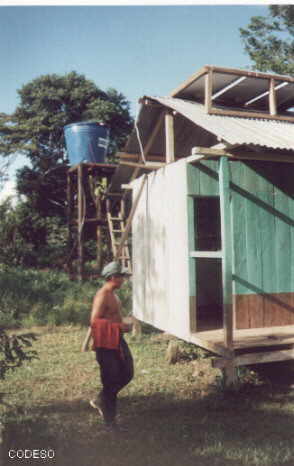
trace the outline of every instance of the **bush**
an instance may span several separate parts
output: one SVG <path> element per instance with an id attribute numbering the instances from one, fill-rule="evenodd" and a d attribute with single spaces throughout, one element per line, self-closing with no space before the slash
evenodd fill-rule
<path id="1" fill-rule="evenodd" d="M 53 271 L 42 271 L 1 265 L 0 270 L 0 320 L 0 325 L 5 328 L 25 327 L 29 328 L 35 325 L 58 325 L 71 323 L 73 324 L 88 325 L 93 298 L 97 290 L 104 283 L 100 280 L 90 280 L 82 283 L 71 281 L 65 273 Z M 131 312 L 131 303 L 132 299 L 131 284 L 127 282 L 118 293 L 122 303 L 123 314 L 126 315 Z"/>

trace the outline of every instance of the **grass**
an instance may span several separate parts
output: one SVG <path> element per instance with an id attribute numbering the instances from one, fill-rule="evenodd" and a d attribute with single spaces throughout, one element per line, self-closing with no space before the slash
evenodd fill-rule
<path id="1" fill-rule="evenodd" d="M 208 358 L 195 359 L 187 358 L 174 365 L 168 365 L 165 360 L 167 342 L 159 336 L 145 335 L 139 342 L 127 336 L 135 361 L 135 378 L 121 393 L 119 399 L 119 410 L 122 420 L 129 428 L 127 433 L 114 434 L 104 433 L 101 421 L 87 403 L 100 387 L 99 374 L 93 352 L 81 353 L 80 349 L 86 330 L 75 326 L 34 328 L 39 340 L 33 345 L 39 352 L 39 359 L 26 364 L 7 376 L 1 387 L 6 404 L 1 409 L 3 422 L 5 426 L 2 448 L 2 460 L 4 466 L 15 464 L 8 457 L 8 449 L 55 449 L 55 459 L 42 462 L 62 466 L 238 466 L 294 466 L 293 426 L 294 414 L 294 395 L 286 385 L 243 383 L 237 391 L 225 392 L 220 389 L 219 371 L 210 369 Z M 22 461 L 26 464 L 39 464 L 37 460 Z M 277 378 L 279 369 L 274 371 Z"/>

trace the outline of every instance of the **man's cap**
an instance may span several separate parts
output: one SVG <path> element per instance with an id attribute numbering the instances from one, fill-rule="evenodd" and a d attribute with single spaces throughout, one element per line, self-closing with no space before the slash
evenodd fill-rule
<path id="1" fill-rule="evenodd" d="M 108 278 L 114 275 L 129 275 L 129 273 L 127 269 L 123 268 L 119 262 L 115 261 L 114 261 L 105 265 L 103 269 L 101 274 L 104 278 Z"/>

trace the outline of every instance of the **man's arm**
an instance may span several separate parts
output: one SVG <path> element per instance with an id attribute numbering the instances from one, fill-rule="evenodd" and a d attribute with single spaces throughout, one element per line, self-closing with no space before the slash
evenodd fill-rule
<path id="1" fill-rule="evenodd" d="M 105 314 L 105 310 L 107 307 L 107 293 L 103 292 L 101 289 L 95 296 L 93 302 L 91 315 L 90 320 L 90 324 L 93 324 L 94 320 L 98 318 L 103 318 Z"/>
<path id="2" fill-rule="evenodd" d="M 93 302 L 91 314 L 90 319 L 90 326 L 88 329 L 86 336 L 82 345 L 81 352 L 85 352 L 89 350 L 89 345 L 91 337 L 91 325 L 94 321 L 96 318 L 103 317 L 103 314 L 107 304 L 107 298 L 106 294 L 99 291 L 95 296 Z"/>

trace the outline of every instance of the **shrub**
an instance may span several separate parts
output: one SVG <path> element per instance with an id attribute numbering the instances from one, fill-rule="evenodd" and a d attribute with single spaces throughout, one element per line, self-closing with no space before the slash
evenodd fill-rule
<path id="1" fill-rule="evenodd" d="M 82 283 L 71 281 L 65 273 L 47 270 L 40 271 L 15 267 L 0 266 L 0 308 L 1 312 L 0 319 L 0 325 L 5 328 L 25 327 L 29 328 L 34 325 L 58 325 L 70 323 L 84 325 L 88 325 L 93 298 L 97 290 L 104 283 L 100 280 L 90 280 Z M 127 315 L 131 310 L 131 284 L 127 282 L 118 293 L 122 303 L 123 314 Z"/>

